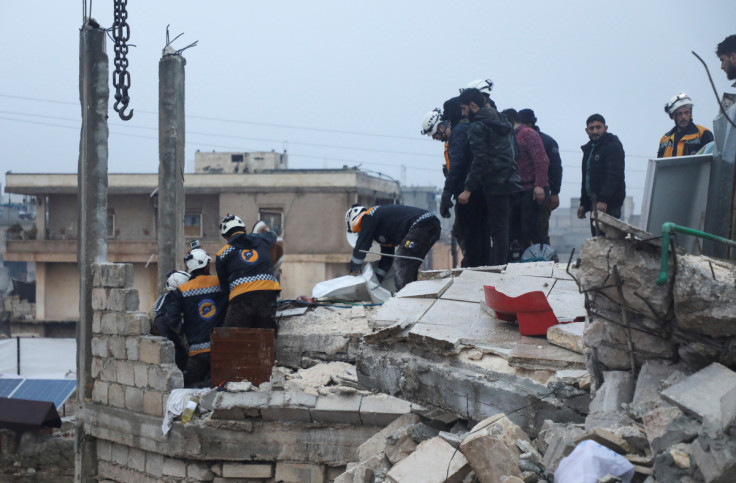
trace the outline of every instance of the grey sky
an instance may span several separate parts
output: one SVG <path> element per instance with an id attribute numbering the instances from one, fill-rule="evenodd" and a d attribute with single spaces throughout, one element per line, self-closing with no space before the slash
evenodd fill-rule
<path id="1" fill-rule="evenodd" d="M 593 2 L 385 1 L 364 2 L 131 0 L 128 6 L 131 35 L 130 64 L 132 121 L 122 122 L 110 106 L 109 172 L 156 172 L 158 163 L 157 123 L 158 65 L 168 23 L 172 37 L 185 33 L 173 46 L 179 49 L 198 39 L 199 45 L 186 51 L 187 171 L 191 171 L 195 150 L 241 151 L 289 149 L 291 168 L 337 168 L 348 165 L 384 173 L 409 185 L 441 185 L 442 144 L 419 134 L 421 118 L 475 78 L 491 78 L 495 84 L 492 97 L 500 108 L 534 108 L 541 128 L 559 142 L 564 166 L 562 206 L 579 193 L 581 145 L 587 142 L 583 121 L 595 111 L 604 115 L 610 131 L 619 136 L 627 153 L 627 187 L 640 211 L 647 158 L 655 155 L 660 136 L 673 125 L 662 109 L 672 95 L 685 90 L 695 101 L 695 122 L 709 127 L 718 107 L 703 68 L 690 51 L 697 51 L 709 65 L 719 92 L 732 91 L 714 54 L 716 44 L 735 31 L 736 4 L 733 0 L 648 2 L 644 1 Z M 79 140 L 78 45 L 83 1 L 3 0 L 0 4 L 0 66 L 0 131 L 2 135 L 1 172 L 76 172 Z M 113 0 L 93 0 L 92 15 L 105 27 L 112 26 Z M 111 71 L 114 50 L 108 41 Z"/>

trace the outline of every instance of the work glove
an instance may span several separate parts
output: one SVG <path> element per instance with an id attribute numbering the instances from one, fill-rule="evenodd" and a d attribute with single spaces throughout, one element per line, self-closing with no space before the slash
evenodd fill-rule
<path id="1" fill-rule="evenodd" d="M 379 283 L 383 282 L 387 274 L 387 272 L 385 270 L 378 268 L 375 270 L 375 274 L 377 279 Z"/>
<path id="2" fill-rule="evenodd" d="M 453 206 L 453 201 L 452 203 L 451 196 L 452 196 L 450 192 L 445 189 L 442 194 L 439 210 L 440 215 L 444 218 L 451 218 L 450 210 Z"/>
<path id="3" fill-rule="evenodd" d="M 355 263 L 351 261 L 348 266 L 349 272 L 352 275 L 356 275 L 360 274 L 361 270 L 361 264 L 357 263 Z"/>

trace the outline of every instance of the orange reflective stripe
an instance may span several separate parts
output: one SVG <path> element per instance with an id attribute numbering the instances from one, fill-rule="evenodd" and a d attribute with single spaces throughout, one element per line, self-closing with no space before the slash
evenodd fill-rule
<path id="1" fill-rule="evenodd" d="M 240 284 L 233 289 L 230 293 L 229 299 L 232 300 L 236 296 L 245 293 L 253 291 L 267 290 L 271 290 L 280 291 L 281 289 L 280 285 L 278 282 L 270 280 L 257 280 L 259 281 L 248 282 Z"/>

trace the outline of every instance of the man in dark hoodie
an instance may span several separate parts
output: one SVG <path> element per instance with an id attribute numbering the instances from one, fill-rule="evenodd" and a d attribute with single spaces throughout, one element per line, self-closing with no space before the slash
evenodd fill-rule
<path id="1" fill-rule="evenodd" d="M 468 140 L 472 156 L 472 162 L 464 184 L 464 191 L 458 195 L 458 203 L 467 204 L 472 196 L 481 193 L 485 196 L 488 213 L 489 230 L 492 243 L 490 265 L 501 265 L 507 263 L 509 244 L 509 215 L 512 196 L 521 190 L 521 182 L 516 162 L 515 138 L 512 124 L 486 102 L 480 91 L 476 89 L 466 89 L 460 94 L 459 99 L 462 114 L 470 119 L 470 127 L 468 133 Z"/>
<path id="2" fill-rule="evenodd" d="M 281 289 L 279 282 L 274 276 L 273 262 L 268 250 L 277 240 L 277 235 L 270 230 L 262 233 L 246 234 L 244 223 L 238 216 L 227 214 L 220 223 L 220 233 L 228 242 L 216 255 L 216 269 L 218 278 L 222 287 L 229 295 L 229 302 L 224 327 L 260 328 L 277 330 L 275 315 L 278 295 Z"/>
<path id="3" fill-rule="evenodd" d="M 586 132 L 589 138 L 589 142 L 581 147 L 583 152 L 582 167 L 582 180 L 580 205 L 577 211 L 577 218 L 584 219 L 586 213 L 596 210 L 617 218 L 621 218 L 621 208 L 626 195 L 625 190 L 625 155 L 623 147 L 617 136 L 608 132 L 604 117 L 599 114 L 592 114 L 586 121 Z M 593 216 L 591 216 L 591 232 L 593 236 L 597 235 Z"/>
<path id="4" fill-rule="evenodd" d="M 447 154 L 449 169 L 446 177 L 439 210 L 441 216 L 445 218 L 451 217 L 449 209 L 453 207 L 452 197 L 456 199 L 464 189 L 465 180 L 469 172 L 472 161 L 472 155 L 468 141 L 468 134 L 470 127 L 470 122 L 462 114 L 458 97 L 453 97 L 444 103 L 442 119 L 450 123 L 451 129 L 448 143 Z M 486 202 L 483 194 L 480 190 L 465 204 L 456 203 L 455 208 L 455 222 L 453 228 L 453 235 L 459 242 L 463 254 L 462 267 L 475 267 L 488 265 L 490 256 L 490 235 L 488 231 L 488 216 Z"/>

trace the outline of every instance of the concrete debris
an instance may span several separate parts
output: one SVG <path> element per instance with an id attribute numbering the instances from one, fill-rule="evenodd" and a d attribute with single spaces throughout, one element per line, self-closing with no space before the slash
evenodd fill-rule
<path id="1" fill-rule="evenodd" d="M 547 331 L 547 340 L 552 344 L 578 353 L 583 354 L 585 347 L 583 337 L 585 322 L 573 322 L 566 324 L 561 324 L 550 327 Z"/>
<path id="2" fill-rule="evenodd" d="M 465 456 L 447 443 L 441 437 L 435 437 L 421 443 L 413 453 L 400 461 L 387 473 L 388 481 L 392 483 L 461 483 L 471 469 Z"/>
<path id="3" fill-rule="evenodd" d="M 516 445 L 516 439 L 522 438 L 528 441 L 528 436 L 517 426 L 510 422 L 508 418 L 502 414 L 479 422 L 470 432 L 459 448 L 468 460 L 473 470 L 481 483 L 488 483 L 499 481 L 502 476 L 522 476 L 519 467 L 519 460 L 520 452 Z"/>

